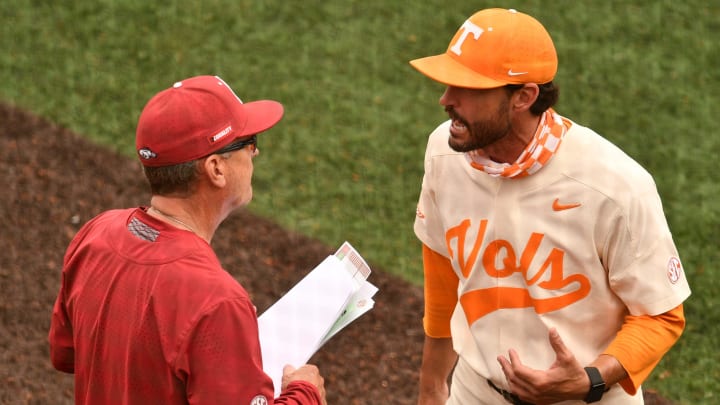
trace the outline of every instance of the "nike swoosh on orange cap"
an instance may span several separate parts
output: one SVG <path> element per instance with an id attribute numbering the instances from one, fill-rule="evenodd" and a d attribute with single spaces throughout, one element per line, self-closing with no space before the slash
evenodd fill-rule
<path id="1" fill-rule="evenodd" d="M 553 201 L 552 208 L 555 211 L 561 211 L 576 208 L 582 205 L 581 203 L 561 204 L 558 197 Z"/>

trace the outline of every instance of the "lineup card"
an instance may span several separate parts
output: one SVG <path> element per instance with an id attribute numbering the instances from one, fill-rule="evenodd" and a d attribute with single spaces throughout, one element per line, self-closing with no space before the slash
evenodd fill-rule
<path id="1" fill-rule="evenodd" d="M 366 280 L 372 271 L 360 254 L 347 241 L 336 251 L 335 256 L 339 258 L 348 272 L 359 285 L 360 287 L 350 298 L 341 315 L 321 342 L 321 346 L 325 343 L 338 332 L 353 321 L 374 307 L 374 301 L 372 297 L 377 293 L 378 288 Z"/>
<path id="2" fill-rule="evenodd" d="M 365 261 L 355 249 L 347 241 L 336 251 L 335 256 L 344 263 L 347 271 L 355 277 L 360 278 L 362 283 L 369 277 L 371 270 Z"/>
<path id="3" fill-rule="evenodd" d="M 281 392 L 282 368 L 287 364 L 298 367 L 304 364 L 333 336 L 357 318 L 374 307 L 374 302 L 372 298 L 378 289 L 366 280 L 371 272 L 366 260 L 346 241 L 334 254 L 329 256 L 300 281 L 285 295 L 258 317 L 259 335 L 263 360 L 263 369 L 273 380 L 276 396 Z"/>

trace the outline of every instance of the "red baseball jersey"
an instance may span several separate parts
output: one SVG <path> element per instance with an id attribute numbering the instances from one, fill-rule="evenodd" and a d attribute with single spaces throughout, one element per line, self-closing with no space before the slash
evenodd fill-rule
<path id="1" fill-rule="evenodd" d="M 210 245 L 193 233 L 170 226 L 148 215 L 140 208 L 108 211 L 88 222 L 73 239 L 65 255 L 61 287 L 53 311 L 49 336 L 52 362 L 57 369 L 75 374 L 75 396 L 77 404 L 245 404 L 249 405 L 280 404 L 320 404 L 319 394 L 315 387 L 305 382 L 294 382 L 277 400 L 273 400 L 273 383 L 263 371 L 255 309 L 245 289 L 223 269 Z"/>

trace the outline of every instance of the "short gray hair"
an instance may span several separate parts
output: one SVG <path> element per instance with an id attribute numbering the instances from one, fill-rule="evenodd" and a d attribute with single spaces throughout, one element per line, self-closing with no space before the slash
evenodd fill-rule
<path id="1" fill-rule="evenodd" d="M 198 163 L 200 160 L 191 161 L 169 166 L 151 167 L 144 166 L 144 173 L 149 183 L 152 195 L 169 196 L 178 196 L 182 197 L 187 196 L 191 193 L 193 186 L 197 180 L 200 170 Z"/>

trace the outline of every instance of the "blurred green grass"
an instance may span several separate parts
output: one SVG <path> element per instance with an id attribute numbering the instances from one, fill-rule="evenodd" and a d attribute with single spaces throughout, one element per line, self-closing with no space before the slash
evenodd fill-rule
<path id="1" fill-rule="evenodd" d="M 32 111 L 129 156 L 133 155 L 134 129 L 138 114 L 149 97 L 180 79 L 199 74 L 219 74 L 247 101 L 269 97 L 282 101 L 286 108 L 285 119 L 260 140 L 261 156 L 256 162 L 252 211 L 334 246 L 348 239 L 374 265 L 418 283 L 422 280 L 419 244 L 411 231 L 420 184 L 426 135 L 446 117 L 437 103 L 443 88 L 411 69 L 409 59 L 443 52 L 456 29 L 475 10 L 498 5 L 488 1 L 371 1 L 169 1 L 162 5 L 139 0 L 57 2 L 18 0 L 0 2 L 0 100 Z M 559 55 L 560 113 L 601 133 L 627 151 L 654 175 L 694 293 L 686 305 L 688 325 L 684 336 L 657 368 L 646 385 L 683 404 L 715 404 L 720 394 L 718 282 L 720 219 L 720 183 L 714 165 L 720 144 L 714 124 L 720 99 L 720 2 L 658 0 L 589 2 L 591 1 L 514 1 L 511 6 L 540 19 L 554 38 Z"/>

